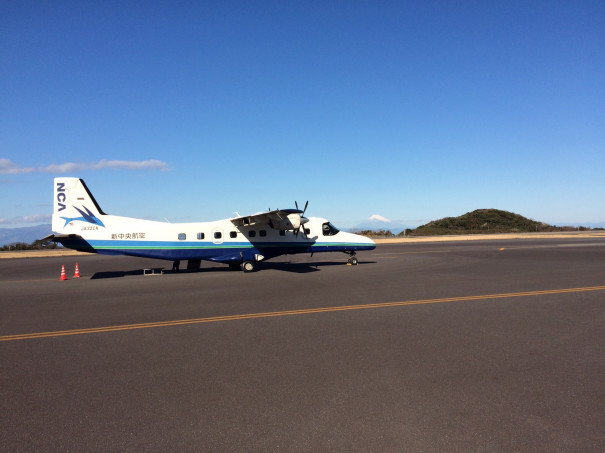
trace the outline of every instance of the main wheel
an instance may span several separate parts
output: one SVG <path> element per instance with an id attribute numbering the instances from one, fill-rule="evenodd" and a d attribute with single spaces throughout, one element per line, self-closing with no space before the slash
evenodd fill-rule
<path id="1" fill-rule="evenodd" d="M 352 257 L 347 261 L 352 265 L 358 265 L 358 259 L 356 257 Z"/>
<path id="2" fill-rule="evenodd" d="M 248 273 L 253 271 L 254 269 L 254 263 L 251 261 L 244 261 L 241 265 L 241 267 L 244 273 Z"/>

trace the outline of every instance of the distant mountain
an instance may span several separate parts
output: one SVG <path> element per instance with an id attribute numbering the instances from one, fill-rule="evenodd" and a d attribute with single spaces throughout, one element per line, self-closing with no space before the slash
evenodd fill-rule
<path id="1" fill-rule="evenodd" d="M 410 226 L 408 226 L 399 221 L 392 221 L 383 217 L 379 215 L 373 215 L 368 219 L 357 225 L 348 229 L 353 232 L 368 231 L 368 230 L 373 231 L 386 230 L 390 231 L 394 234 L 397 234 L 405 229 L 410 228 Z"/>
<path id="2" fill-rule="evenodd" d="M 52 233 L 51 228 L 51 224 L 41 224 L 41 225 L 18 228 L 0 228 L 0 246 L 7 245 L 19 242 L 29 244 Z"/>
<path id="3" fill-rule="evenodd" d="M 464 214 L 458 217 L 449 217 L 433 221 L 412 230 L 411 234 L 419 236 L 428 235 L 475 234 L 496 233 L 561 231 L 567 229 L 564 227 L 557 227 L 526 218 L 516 213 L 494 209 L 480 209 Z"/>

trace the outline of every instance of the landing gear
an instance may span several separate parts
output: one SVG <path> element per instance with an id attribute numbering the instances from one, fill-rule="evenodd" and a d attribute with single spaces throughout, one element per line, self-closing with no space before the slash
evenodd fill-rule
<path id="1" fill-rule="evenodd" d="M 347 261 L 347 265 L 351 265 L 355 266 L 358 265 L 358 258 L 357 260 L 355 251 L 351 251 L 353 252 L 347 252 L 350 256 L 349 260 Z"/>
<path id="2" fill-rule="evenodd" d="M 249 273 L 254 271 L 254 262 L 252 261 L 245 261 L 241 264 L 241 268 L 244 273 Z"/>

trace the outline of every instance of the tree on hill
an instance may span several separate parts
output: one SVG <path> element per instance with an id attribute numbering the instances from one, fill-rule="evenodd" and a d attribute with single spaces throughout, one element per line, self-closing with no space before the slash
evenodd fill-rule
<path id="1" fill-rule="evenodd" d="M 549 231 L 556 231 L 560 229 L 550 226 L 550 225 L 532 220 L 515 213 L 494 209 L 480 209 L 464 214 L 458 217 L 448 217 L 430 222 L 415 229 L 406 232 L 407 235 L 416 235 L 418 236 L 429 235 L 474 234 L 483 233 L 501 233 L 524 232 Z"/>
<path id="2" fill-rule="evenodd" d="M 367 237 L 381 238 L 388 237 L 395 237 L 395 236 L 390 230 L 386 230 L 380 229 L 382 230 L 363 230 L 356 233 Z"/>
<path id="3" fill-rule="evenodd" d="M 22 242 L 18 242 L 10 244 L 5 245 L 0 247 L 0 251 L 30 250 L 44 250 L 55 249 L 58 247 L 57 243 L 50 241 L 45 241 L 37 240 L 29 244 Z"/>

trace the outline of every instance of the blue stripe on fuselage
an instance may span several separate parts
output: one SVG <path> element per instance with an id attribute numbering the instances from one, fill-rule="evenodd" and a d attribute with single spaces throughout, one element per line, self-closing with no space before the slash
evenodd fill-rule
<path id="1" fill-rule="evenodd" d="M 255 253 L 262 255 L 267 259 L 288 254 L 372 250 L 376 246 L 372 244 L 335 242 L 331 243 L 322 242 L 318 243 L 312 242 L 226 242 L 219 244 L 208 242 L 145 241 L 137 240 L 88 240 L 80 239 L 76 241 L 65 240 L 62 245 L 79 250 L 92 251 L 91 247 L 100 254 L 115 255 L 126 255 L 169 260 L 181 260 L 196 259 L 209 260 L 241 252 L 246 254 Z"/>

